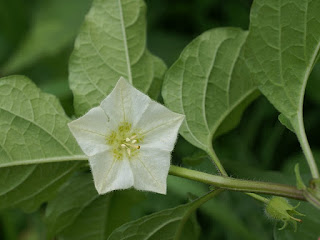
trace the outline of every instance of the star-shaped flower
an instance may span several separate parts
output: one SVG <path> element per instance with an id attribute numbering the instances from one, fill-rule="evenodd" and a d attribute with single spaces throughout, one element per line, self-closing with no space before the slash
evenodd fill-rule
<path id="1" fill-rule="evenodd" d="M 101 102 L 100 106 L 93 108 L 83 116 L 69 123 L 69 127 L 84 153 L 88 156 L 94 180 L 95 186 L 99 194 L 103 194 L 116 189 L 124 189 L 132 187 L 139 190 L 151 191 L 163 194 L 166 194 L 166 179 L 169 171 L 171 154 L 176 140 L 179 128 L 185 116 L 173 112 L 162 105 L 152 100 L 146 95 L 140 92 L 127 82 L 124 78 L 120 78 L 112 92 Z"/>

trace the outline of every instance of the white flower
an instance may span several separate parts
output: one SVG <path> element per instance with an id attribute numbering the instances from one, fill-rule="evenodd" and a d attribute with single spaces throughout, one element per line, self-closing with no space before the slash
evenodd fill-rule
<path id="1" fill-rule="evenodd" d="M 176 140 L 179 128 L 185 116 L 173 112 L 152 100 L 146 95 L 140 92 L 127 82 L 124 78 L 120 78 L 112 92 L 101 102 L 100 106 L 92 108 L 88 113 L 76 120 L 69 123 L 69 127 L 81 148 L 88 157 L 94 180 L 95 186 L 99 194 L 103 194 L 118 189 L 124 189 L 132 187 L 139 190 L 151 191 L 163 194 L 166 194 L 166 179 L 169 171 L 171 154 Z"/>

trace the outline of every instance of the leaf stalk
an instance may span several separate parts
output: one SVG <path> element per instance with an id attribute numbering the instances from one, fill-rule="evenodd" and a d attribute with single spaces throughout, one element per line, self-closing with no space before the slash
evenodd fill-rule
<path id="1" fill-rule="evenodd" d="M 221 174 L 223 176 L 227 177 L 228 175 L 220 161 L 214 150 L 212 146 L 208 149 L 208 151 L 207 152 L 211 158 L 214 164 L 217 168 L 218 170 Z"/>
<path id="2" fill-rule="evenodd" d="M 312 153 L 305 131 L 305 129 L 303 121 L 302 111 L 299 112 L 297 119 L 297 125 L 295 123 L 294 126 L 297 126 L 296 132 L 297 137 L 300 143 L 302 149 L 305 156 L 311 172 L 311 174 L 314 179 L 318 179 L 320 177 L 319 174 L 318 168 Z"/>

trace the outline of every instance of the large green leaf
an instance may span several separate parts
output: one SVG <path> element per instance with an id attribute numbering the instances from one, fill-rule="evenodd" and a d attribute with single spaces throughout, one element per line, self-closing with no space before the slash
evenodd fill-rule
<path id="1" fill-rule="evenodd" d="M 82 153 L 66 125 L 69 120 L 65 114 L 57 99 L 51 95 L 43 93 L 28 79 L 22 76 L 13 76 L 0 79 L 0 193 L 0 207 L 3 208 L 14 205 L 19 205 L 28 210 L 33 210 L 40 204 L 50 198 L 55 191 L 63 182 L 78 166 L 78 162 L 66 162 L 64 161 L 83 159 Z"/>
<path id="2" fill-rule="evenodd" d="M 162 75 L 165 69 L 162 65 L 156 64 L 159 60 L 146 50 L 146 23 L 145 19 L 146 7 L 142 0 L 137 0 L 133 1 L 129 0 L 116 1 L 112 0 L 95 0 L 88 14 L 75 43 L 75 48 L 70 60 L 70 86 L 74 94 L 75 109 L 77 114 L 81 115 L 94 106 L 99 104 L 113 88 L 121 75 L 135 86 L 144 92 L 148 92 L 154 78 L 159 76 L 158 71 L 162 69 Z"/>
<path id="3" fill-rule="evenodd" d="M 166 104 L 172 110 L 186 115 L 185 120 L 179 132 L 190 142 L 194 145 L 205 150 L 210 148 L 213 137 L 221 134 L 233 128 L 239 121 L 242 113 L 246 106 L 257 96 L 256 89 L 251 76 L 247 68 L 242 49 L 247 37 L 247 33 L 239 29 L 229 28 L 212 29 L 204 33 L 198 37 L 185 48 L 180 57 L 167 72 L 165 79 L 162 93 Z"/>
<path id="4" fill-rule="evenodd" d="M 320 1 L 316 0 L 303 0 L 299 1 L 285 0 L 256 0 L 252 6 L 250 18 L 251 18 L 249 35 L 247 41 L 248 62 L 251 70 L 254 74 L 255 78 L 259 83 L 259 86 L 262 92 L 282 114 L 292 121 L 302 112 L 304 94 L 306 83 L 311 72 L 320 48 Z"/>
<path id="5" fill-rule="evenodd" d="M 174 208 L 164 210 L 141 218 L 135 221 L 130 222 L 125 224 L 113 231 L 108 240 L 122 240 L 127 239 L 134 240 L 138 240 L 145 239 L 143 240 L 160 239 L 165 240 L 176 239 L 196 239 L 191 237 L 197 236 L 197 233 L 191 232 L 192 228 L 192 224 L 184 230 L 190 231 L 188 234 L 182 231 L 184 227 L 187 222 L 192 213 L 200 206 L 219 192 L 212 192 L 187 204 L 182 205 Z"/>
<path id="6" fill-rule="evenodd" d="M 88 10 L 92 0 L 70 0 L 66 1 L 62 0 L 51 0 L 47 1 L 40 1 L 33 19 L 32 25 L 24 40 L 6 65 L 5 65 L 3 70 L 6 74 L 16 72 L 32 64 L 41 58 L 55 54 L 62 49 L 72 43 L 80 26 L 85 14 Z"/>
<path id="7" fill-rule="evenodd" d="M 310 74 L 317 60 L 320 48 L 320 1 L 316 0 L 303 0 L 299 1 L 287 0 L 256 0 L 252 6 L 250 18 L 251 19 L 249 35 L 247 39 L 246 51 L 246 55 L 250 69 L 253 73 L 261 91 L 268 99 L 281 113 L 283 122 L 290 122 L 299 140 L 311 170 L 313 178 L 319 178 L 319 173 L 310 149 L 305 132 L 303 118 L 303 104 L 306 85 Z M 317 191 L 320 192 L 320 187 L 319 185 Z"/>
<path id="8" fill-rule="evenodd" d="M 285 0 L 274 0 L 270 1 L 260 0 L 256 0 L 252 6 L 251 15 L 250 32 L 247 41 L 247 47 L 246 51 L 249 66 L 259 84 L 261 91 L 269 100 L 290 122 L 301 142 L 307 142 L 300 139 L 304 138 L 303 114 L 303 103 L 306 83 L 318 56 L 320 47 L 320 2 L 317 0 L 303 0 L 299 1 Z"/>
<path id="9" fill-rule="evenodd" d="M 54 234 L 58 234 L 62 238 L 68 240 L 74 239 L 77 240 L 83 239 L 98 240 L 103 240 L 107 238 L 113 230 L 131 219 L 131 207 L 135 204 L 143 199 L 143 193 L 134 190 L 120 191 L 100 196 L 97 192 L 93 184 L 91 173 L 81 173 L 68 181 L 60 190 L 55 198 L 49 202 L 46 212 L 46 222 L 48 226 L 48 234 L 51 238 Z"/>
<path id="10" fill-rule="evenodd" d="M 301 203 L 298 209 L 301 213 L 305 214 L 307 216 L 301 217 L 302 221 L 302 223 L 298 223 L 298 227 L 296 232 L 294 232 L 294 228 L 292 226 L 288 226 L 286 229 L 282 230 L 278 230 L 279 226 L 275 226 L 274 231 L 274 239 L 277 240 L 294 240 L 311 239 L 315 239 L 315 240 L 319 239 L 320 235 L 320 210 L 316 209 L 309 203 L 308 203 L 302 202 L 304 203 Z"/>

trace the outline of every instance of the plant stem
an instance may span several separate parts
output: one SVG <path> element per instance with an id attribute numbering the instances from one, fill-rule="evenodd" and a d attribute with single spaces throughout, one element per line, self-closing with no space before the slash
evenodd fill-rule
<path id="1" fill-rule="evenodd" d="M 228 177 L 220 176 L 213 175 L 202 172 L 197 171 L 171 165 L 169 172 L 172 176 L 173 175 L 186 178 L 208 184 L 224 189 L 236 191 L 248 192 L 269 194 L 273 195 L 282 196 L 295 199 L 302 200 L 306 200 L 301 190 L 299 190 L 295 187 L 281 184 L 264 182 L 244 180 L 236 179 Z"/>
<path id="2" fill-rule="evenodd" d="M 211 158 L 213 161 L 213 162 L 222 176 L 226 176 L 227 177 L 228 175 L 225 170 L 216 154 L 212 146 L 208 149 L 208 153 Z"/>
<path id="3" fill-rule="evenodd" d="M 315 161 L 309 144 L 307 138 L 305 131 L 303 120 L 302 112 L 301 110 L 299 114 L 298 112 L 298 117 L 297 121 L 298 125 L 297 124 L 298 129 L 294 129 L 296 130 L 296 134 L 299 141 L 303 150 L 305 156 L 311 172 L 313 178 L 317 179 L 318 177 L 319 179 L 319 173 L 317 165 Z"/>
<path id="4" fill-rule="evenodd" d="M 269 199 L 266 198 L 254 193 L 246 193 L 247 195 L 257 200 L 266 204 L 269 202 Z"/>

